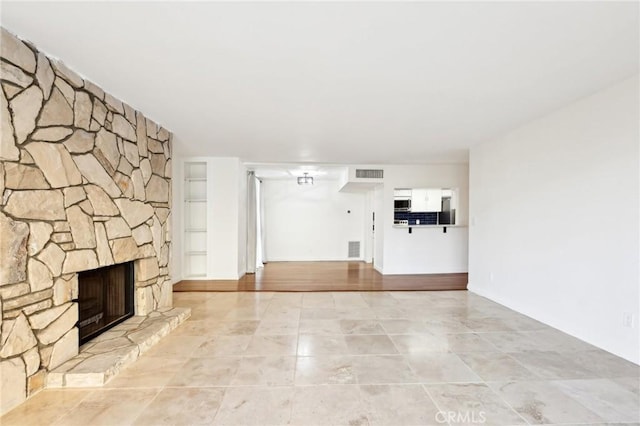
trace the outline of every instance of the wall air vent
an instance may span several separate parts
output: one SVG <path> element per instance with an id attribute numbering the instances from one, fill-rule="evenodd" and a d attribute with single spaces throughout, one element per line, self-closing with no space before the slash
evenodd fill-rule
<path id="1" fill-rule="evenodd" d="M 348 244 L 348 258 L 360 258 L 360 241 L 349 241 Z"/>
<path id="2" fill-rule="evenodd" d="M 378 179 L 382 179 L 384 174 L 384 170 L 380 169 L 356 169 L 356 178 Z"/>

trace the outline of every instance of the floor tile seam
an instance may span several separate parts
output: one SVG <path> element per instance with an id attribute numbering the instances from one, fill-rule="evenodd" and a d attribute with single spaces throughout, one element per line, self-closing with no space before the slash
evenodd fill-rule
<path id="1" fill-rule="evenodd" d="M 514 362 L 519 366 L 531 374 L 533 377 L 532 379 L 518 380 L 516 381 L 525 381 L 546 380 L 538 374 L 528 368 L 523 364 L 516 359 L 509 353 L 504 352 L 497 350 L 499 351 L 491 352 L 467 351 L 456 353 L 462 360 L 466 364 L 473 370 L 473 368 L 460 357 L 460 354 L 473 354 L 478 353 L 482 354 L 491 353 L 498 353 L 506 356 Z M 486 381 L 489 382 L 496 382 L 491 380 Z"/>
<path id="2" fill-rule="evenodd" d="M 481 383 L 495 396 L 501 401 L 514 413 L 521 419 L 523 420 L 526 425 L 532 424 L 525 418 L 504 398 L 500 395 L 489 385 L 487 381 L 486 381 L 469 366 L 462 358 L 458 356 L 458 357 L 477 377 L 481 379 Z"/>
<path id="3" fill-rule="evenodd" d="M 165 387 L 160 387 L 157 391 L 153 397 L 149 400 L 147 404 L 144 404 L 144 407 L 139 411 L 138 415 L 133 418 L 130 424 L 134 424 L 137 419 L 141 417 L 148 407 L 152 406 L 151 405 L 157 398 L 160 394 L 164 388 Z"/>
<path id="4" fill-rule="evenodd" d="M 488 343 L 491 347 L 495 349 L 496 352 L 501 352 L 501 350 L 494 344 L 490 341 L 486 339 L 479 334 L 474 332 L 473 334 L 477 336 L 477 337 L 481 339 L 481 341 Z"/>
<path id="5" fill-rule="evenodd" d="M 296 333 L 296 360 L 293 364 L 293 388 L 295 389 L 296 378 L 298 375 L 298 349 L 300 345 L 300 321 L 302 321 L 302 314 L 304 303 L 304 296 L 302 296 L 300 302 L 301 307 L 298 313 L 298 333 Z M 291 399 L 291 403 L 289 404 L 288 417 L 288 423 L 290 423 L 293 418 L 293 411 L 295 400 L 295 395 L 292 395 Z"/>
<path id="6" fill-rule="evenodd" d="M 488 382 L 484 381 L 483 382 L 487 388 L 513 412 L 521 419 L 524 421 L 524 424 L 529 425 L 531 424 L 527 419 L 510 404 L 507 400 L 497 393 L 494 389 L 489 386 Z"/>
<path id="7" fill-rule="evenodd" d="M 579 400 L 575 398 L 556 383 L 559 382 L 576 382 L 583 381 L 604 380 L 608 380 L 616 386 L 622 390 L 626 392 L 632 393 L 617 384 L 609 378 L 599 378 L 597 379 L 569 379 L 549 380 L 550 383 L 559 391 L 564 395 L 568 397 L 579 405 L 583 407 L 598 417 L 602 418 L 603 421 L 611 423 L 619 423 L 621 422 L 619 420 L 613 419 L 604 418 L 599 414 L 592 410 L 587 406 Z M 606 401 L 600 401 L 605 403 L 606 405 L 619 415 L 623 416 L 626 414 L 619 411 L 616 406 L 613 406 Z M 640 415 L 639 418 L 633 420 L 635 421 L 640 421 Z M 627 420 L 620 423 L 623 423 L 629 423 Z M 636 400 L 640 401 L 640 399 Z"/>
<path id="8" fill-rule="evenodd" d="M 83 397 L 83 401 L 90 393 L 106 392 L 104 393 L 110 392 L 114 393 L 123 391 L 124 390 L 156 390 L 160 391 L 166 387 L 167 386 L 163 385 L 158 386 L 134 386 L 126 387 L 128 386 L 118 387 L 105 387 L 79 388 L 66 388 L 70 390 L 81 391 L 86 391 L 87 396 Z"/>
<path id="9" fill-rule="evenodd" d="M 505 349 L 503 349 L 499 347 L 494 343 L 483 336 L 479 336 L 482 337 L 493 346 L 500 352 L 505 353 L 509 352 L 513 352 L 513 350 Z M 474 333 L 479 334 L 477 335 L 501 334 L 506 333 L 503 331 L 479 331 Z"/>
<path id="10" fill-rule="evenodd" d="M 269 385 L 263 384 L 249 385 L 227 384 L 225 385 L 218 384 L 214 385 L 186 385 L 182 386 L 172 385 L 163 386 L 163 390 L 174 389 L 218 389 L 224 391 L 228 389 L 256 389 L 260 388 L 265 389 L 286 389 L 298 387 L 292 384 L 278 385 Z"/>
<path id="11" fill-rule="evenodd" d="M 297 363 L 298 355 L 297 357 L 298 350 L 300 343 L 300 334 L 299 331 L 296 335 L 296 346 L 295 344 L 296 352 L 296 358 L 294 362 L 293 381 L 295 388 L 295 383 L 298 372 L 297 367 L 298 361 Z M 292 400 L 289 408 L 288 419 L 288 423 L 290 423 L 293 417 L 294 401 L 295 397 L 292 395 Z M 302 306 L 298 312 L 298 318 L 297 322 L 298 326 L 298 332 L 299 330 L 300 322 L 302 318 Z M 300 299 L 300 304 L 302 305 L 304 301 L 304 295 Z"/>
<path id="12" fill-rule="evenodd" d="M 583 371 L 583 377 L 570 377 L 546 378 L 540 375 L 538 376 L 542 379 L 551 380 L 581 380 L 606 379 L 608 377 L 597 372 L 581 364 L 573 364 Z M 502 352 L 511 356 L 518 362 L 520 361 L 512 355 L 515 354 L 529 354 L 537 352 L 548 353 L 553 353 L 557 354 L 562 358 L 573 362 L 572 358 L 567 355 L 586 351 L 570 351 L 562 352 L 554 350 L 524 350 L 522 351 L 516 351 Z M 525 364 L 525 368 L 529 368 Z M 588 374 L 585 378 L 584 374 Z"/>
<path id="13" fill-rule="evenodd" d="M 366 404 L 364 404 L 364 400 L 362 386 L 366 385 L 356 384 L 357 388 L 358 398 L 359 405 L 361 410 L 367 419 L 367 420 L 370 425 L 372 421 L 371 418 L 372 416 L 367 408 Z"/>
<path id="14" fill-rule="evenodd" d="M 640 391 L 640 371 L 638 376 L 624 375 L 615 375 L 611 377 L 607 377 L 607 378 L 615 383 L 620 387 L 628 392 L 632 393 L 633 394 L 637 396 L 639 403 L 640 401 L 640 395 L 636 394 L 637 393 L 633 391 L 618 383 L 616 380 L 633 380 L 634 382 L 638 387 L 638 391 Z"/>
<path id="15" fill-rule="evenodd" d="M 578 405 L 584 408 L 589 412 L 605 421 L 608 421 L 602 418 L 601 416 L 594 412 L 584 405 L 579 402 L 569 395 L 564 392 L 558 387 L 554 383 L 554 387 L 564 395 Z M 513 383 L 532 382 L 530 381 L 537 382 L 551 383 L 555 380 L 547 380 L 541 379 L 539 380 L 528 380 L 506 381 L 488 381 L 487 385 L 491 388 L 488 384 L 493 383 L 497 384 L 502 383 Z M 564 422 L 562 423 L 549 423 L 549 425 L 562 425 L 564 424 L 569 425 L 573 425 L 577 423 L 573 422 Z M 601 425 L 602 422 L 589 423 L 581 422 L 580 421 L 579 425 Z M 535 423 L 531 423 L 526 420 L 528 424 L 537 424 Z M 580 380 L 579 378 L 574 380 Z"/>
<path id="16" fill-rule="evenodd" d="M 159 391 L 167 389 L 192 389 L 197 388 L 210 389 L 221 388 L 219 389 L 236 388 L 290 388 L 328 386 L 393 386 L 427 386 L 450 385 L 485 384 L 484 382 L 478 381 L 404 381 L 363 381 L 355 371 L 355 383 L 296 383 L 294 378 L 293 384 L 274 384 L 270 385 L 261 383 L 255 384 L 191 384 L 183 385 L 167 384 L 161 388 L 155 387 L 133 387 L 113 388 L 109 391 L 136 390 L 158 389 Z M 98 392 L 104 392 L 107 390 L 101 390 Z"/>
<path id="17" fill-rule="evenodd" d="M 295 394 L 295 389 L 291 389 L 291 397 L 289 405 L 288 412 L 286 420 L 286 424 L 290 426 L 291 422 L 293 415 L 294 402 Z"/>
<path id="18" fill-rule="evenodd" d="M 342 356 L 365 357 L 378 357 L 382 356 L 387 357 L 403 357 L 407 354 L 399 353 L 378 353 L 366 354 L 346 352 L 340 353 L 327 353 L 309 354 L 311 355 L 305 354 L 301 354 L 293 355 L 291 356 L 304 357 L 316 357 L 337 356 Z"/>
<path id="19" fill-rule="evenodd" d="M 444 412 L 435 399 L 431 394 L 426 386 L 424 384 L 422 385 L 421 385 L 423 389 L 438 411 L 436 412 L 438 413 L 442 413 Z M 446 424 L 450 426 L 451 426 L 451 423 L 447 420 Z"/>
<path id="20" fill-rule="evenodd" d="M 88 397 L 91 392 L 85 392 L 83 396 L 74 404 L 62 413 L 60 415 L 56 416 L 54 420 L 53 419 L 52 424 L 56 424 L 65 417 L 73 411 L 77 409 L 80 404 Z M 42 390 L 46 390 L 46 387 L 45 389 Z M 1 421 L 1 416 L 0 419 Z"/>
<path id="21" fill-rule="evenodd" d="M 510 354 L 512 353 L 500 352 L 502 353 L 506 356 L 507 356 L 512 360 L 518 365 L 525 369 L 525 370 L 529 372 L 536 378 L 542 379 L 542 377 L 537 373 L 533 371 L 517 359 Z"/>
<path id="22" fill-rule="evenodd" d="M 604 354 L 608 356 L 617 358 L 615 362 L 623 361 L 625 363 L 629 363 L 633 364 L 632 362 L 625 359 L 617 356 L 603 349 L 594 347 L 594 348 L 585 349 L 561 351 L 556 350 L 554 351 L 558 353 L 565 358 L 569 354 L 581 354 L 591 352 L 604 352 Z M 585 365 L 583 361 L 576 364 L 581 368 L 586 370 L 591 373 L 595 374 L 599 378 L 607 378 L 608 375 L 604 375 L 598 371 L 595 370 L 590 367 Z M 640 375 L 640 365 L 634 365 L 634 367 Z"/>
<path id="23" fill-rule="evenodd" d="M 396 344 L 389 334 L 387 333 L 386 335 L 387 337 L 391 342 L 393 346 L 397 352 L 398 354 L 402 354 L 402 352 L 398 346 Z"/>
<path id="24" fill-rule="evenodd" d="M 480 381 L 470 381 L 466 380 L 462 381 L 428 381 L 420 380 L 418 381 L 396 382 L 370 382 L 372 383 L 364 382 L 360 382 L 356 384 L 361 385 L 401 385 L 424 386 L 446 385 L 449 384 L 457 385 L 476 384 L 484 384 Z"/>
<path id="25" fill-rule="evenodd" d="M 438 354 L 444 354 L 444 353 L 448 354 L 453 355 L 466 366 L 468 367 L 471 372 L 483 382 L 484 382 L 480 376 L 461 359 L 456 353 L 452 352 L 442 352 Z M 412 372 L 418 377 L 418 373 L 416 368 L 412 367 L 411 363 L 408 358 L 408 356 L 402 356 L 405 360 L 405 362 Z M 469 383 L 476 383 L 476 381 L 472 382 Z M 452 383 L 458 383 L 456 382 L 449 382 Z M 422 355 L 420 354 L 415 354 L 418 355 Z"/>
<path id="26" fill-rule="evenodd" d="M 97 392 L 105 392 L 118 391 L 121 389 L 115 388 L 108 388 L 101 387 L 97 388 L 77 388 L 80 389 L 86 389 L 91 391 L 86 392 L 85 396 L 71 409 L 67 411 L 64 415 L 56 419 L 52 424 L 56 425 L 73 411 L 79 408 L 82 402 L 86 399 L 91 395 Z M 157 390 L 154 396 L 149 402 L 155 399 L 160 392 L 160 388 L 155 387 L 152 389 L 157 389 Z M 136 418 L 147 408 L 148 404 L 145 404 L 144 408 L 140 411 L 139 415 L 132 420 L 138 419 Z M 134 388 L 133 388 L 130 390 L 139 390 Z"/>

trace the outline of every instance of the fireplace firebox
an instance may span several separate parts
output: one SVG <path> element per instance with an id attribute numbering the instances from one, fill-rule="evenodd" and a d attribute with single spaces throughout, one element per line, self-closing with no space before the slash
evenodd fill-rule
<path id="1" fill-rule="evenodd" d="M 83 344 L 128 318 L 134 315 L 134 269 L 133 262 L 129 262 L 78 273 L 78 297 L 79 319 L 77 325 L 79 329 L 79 345 Z"/>

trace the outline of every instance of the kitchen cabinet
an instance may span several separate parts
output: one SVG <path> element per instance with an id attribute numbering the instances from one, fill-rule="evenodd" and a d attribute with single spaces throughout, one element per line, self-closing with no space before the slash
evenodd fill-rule
<path id="1" fill-rule="evenodd" d="M 411 199 L 412 191 L 411 189 L 395 189 L 394 192 L 394 198 L 397 199 Z"/>
<path id="2" fill-rule="evenodd" d="M 438 212 L 442 211 L 442 195 L 443 190 L 440 188 L 413 188 L 411 194 L 411 212 Z"/>
<path id="3" fill-rule="evenodd" d="M 207 264 L 207 163 L 185 161 L 184 166 L 184 273 L 185 278 L 205 277 Z"/>

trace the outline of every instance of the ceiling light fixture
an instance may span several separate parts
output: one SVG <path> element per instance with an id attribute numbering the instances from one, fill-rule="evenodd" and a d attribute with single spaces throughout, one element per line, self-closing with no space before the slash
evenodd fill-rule
<path id="1" fill-rule="evenodd" d="M 313 185 L 314 181 L 314 179 L 312 176 L 308 176 L 308 173 L 306 172 L 305 171 L 304 176 L 297 177 L 297 181 L 298 185 Z"/>

